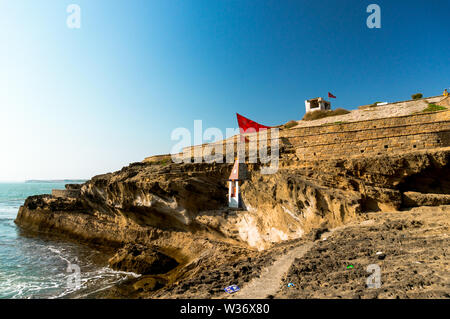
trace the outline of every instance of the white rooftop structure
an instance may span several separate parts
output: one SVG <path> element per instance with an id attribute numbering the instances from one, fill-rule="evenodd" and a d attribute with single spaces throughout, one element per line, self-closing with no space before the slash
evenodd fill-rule
<path id="1" fill-rule="evenodd" d="M 305 102 L 306 112 L 310 112 L 318 110 L 331 110 L 331 103 L 320 97 L 312 99 L 308 100 L 305 100 Z"/>

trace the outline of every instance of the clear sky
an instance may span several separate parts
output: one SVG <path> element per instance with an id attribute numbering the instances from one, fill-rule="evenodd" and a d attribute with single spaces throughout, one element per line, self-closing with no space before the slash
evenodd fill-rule
<path id="1" fill-rule="evenodd" d="M 194 120 L 202 119 L 204 128 L 217 127 L 223 130 L 237 126 L 235 111 L 265 125 L 277 125 L 304 116 L 304 99 L 327 95 L 328 90 L 337 96 L 332 106 L 353 109 L 359 105 L 382 101 L 406 100 L 414 93 L 421 92 L 426 96 L 437 95 L 450 86 L 450 1 L 355 0 L 329 1 L 275 0 L 268 1 L 166 0 L 69 0 L 0 0 L 0 180 L 86 178 L 112 171 L 151 155 L 168 153 L 176 142 L 170 139 L 171 131 L 178 127 L 193 128 Z M 381 7 L 381 29 L 368 29 L 366 7 L 373 2 Z M 66 24 L 68 4 L 79 4 L 81 11 L 81 29 L 69 29 Z"/>

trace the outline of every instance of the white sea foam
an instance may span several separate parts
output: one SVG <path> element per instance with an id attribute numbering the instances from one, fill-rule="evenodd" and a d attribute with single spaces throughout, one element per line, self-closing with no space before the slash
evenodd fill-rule
<path id="1" fill-rule="evenodd" d="M 47 184 L 36 185 L 28 184 L 16 184 L 12 185 L 0 184 L 0 298 L 64 298 L 75 293 L 77 298 L 82 298 L 91 294 L 108 288 L 117 283 L 130 277 L 137 277 L 137 274 L 117 271 L 105 266 L 107 260 L 103 261 L 104 265 L 98 265 L 94 260 L 103 258 L 101 252 L 79 245 L 54 241 L 32 237 L 22 236 L 14 222 L 18 211 L 27 196 L 38 194 L 47 193 L 53 188 L 63 188 L 65 185 Z M 71 273 L 66 271 L 69 263 L 79 265 L 81 272 L 81 285 L 78 291 L 67 286 L 67 278 Z"/>

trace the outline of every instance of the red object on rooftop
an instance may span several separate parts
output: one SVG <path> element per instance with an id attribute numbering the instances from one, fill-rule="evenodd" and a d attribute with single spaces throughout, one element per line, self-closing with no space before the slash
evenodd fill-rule
<path id="1" fill-rule="evenodd" d="M 240 126 L 241 132 L 243 134 L 242 129 L 245 133 L 249 128 L 251 128 L 255 129 L 256 132 L 259 132 L 260 129 L 270 129 L 271 127 L 263 125 L 262 125 L 247 118 L 237 113 L 236 112 L 239 128 Z"/>
<path id="2" fill-rule="evenodd" d="M 331 98 L 336 98 L 336 96 L 335 96 L 329 92 L 328 93 L 328 97 Z"/>

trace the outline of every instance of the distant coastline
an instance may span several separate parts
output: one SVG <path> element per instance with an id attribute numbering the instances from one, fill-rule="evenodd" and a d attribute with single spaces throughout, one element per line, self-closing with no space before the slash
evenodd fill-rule
<path id="1" fill-rule="evenodd" d="M 76 179 L 64 179 L 62 180 L 26 180 L 25 183 L 61 183 L 72 184 L 83 183 L 87 181 L 88 180 Z"/>

